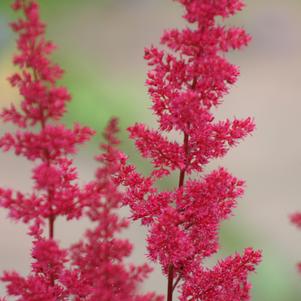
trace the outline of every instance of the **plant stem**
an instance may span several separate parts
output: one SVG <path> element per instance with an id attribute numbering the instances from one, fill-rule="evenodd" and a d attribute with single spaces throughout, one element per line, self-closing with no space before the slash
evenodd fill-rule
<path id="1" fill-rule="evenodd" d="M 173 292 L 176 287 L 179 281 L 177 281 L 177 283 L 173 284 L 174 276 L 174 265 L 172 264 L 170 264 L 168 270 L 168 282 L 167 297 L 167 301 L 172 301 L 173 299 Z M 185 157 L 187 158 L 188 153 L 188 149 L 189 145 L 188 144 L 189 138 L 188 134 L 184 133 L 184 145 Z M 184 184 L 185 177 L 185 173 L 186 169 L 182 169 L 180 173 L 178 186 L 179 188 L 183 186 Z"/>
<path id="2" fill-rule="evenodd" d="M 174 268 L 173 264 L 171 264 L 169 265 L 168 276 L 168 290 L 167 301 L 172 301 L 173 295 L 173 284 L 174 272 Z"/>
<path id="3" fill-rule="evenodd" d="M 173 286 L 173 292 L 174 290 L 177 286 L 177 284 L 178 284 L 182 277 L 182 275 L 180 274 L 175 282 Z"/>
<path id="4" fill-rule="evenodd" d="M 55 219 L 53 215 L 49 217 L 49 239 L 53 239 L 54 237 L 54 221 Z"/>

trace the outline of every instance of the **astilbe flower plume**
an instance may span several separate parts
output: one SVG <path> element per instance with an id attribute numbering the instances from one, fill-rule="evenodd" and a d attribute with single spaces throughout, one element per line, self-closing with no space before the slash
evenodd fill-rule
<path id="1" fill-rule="evenodd" d="M 81 214 L 85 194 L 84 189 L 78 186 L 76 169 L 70 156 L 76 152 L 76 146 L 81 144 L 90 139 L 93 131 L 86 127 L 75 125 L 72 130 L 57 122 L 62 117 L 66 110 L 66 104 L 71 98 L 67 89 L 56 85 L 63 73 L 61 68 L 50 61 L 49 56 L 55 48 L 54 44 L 45 39 L 45 24 L 39 19 L 39 7 L 35 1 L 25 0 L 15 0 L 12 6 L 15 11 L 21 11 L 25 16 L 10 24 L 12 28 L 18 35 L 17 45 L 18 51 L 13 60 L 14 64 L 20 68 L 19 72 L 12 75 L 9 79 L 12 86 L 17 88 L 22 99 L 19 108 L 14 105 L 2 111 L 1 116 L 4 121 L 13 123 L 18 128 L 16 132 L 6 133 L 0 140 L 0 148 L 5 151 L 14 151 L 16 155 L 22 156 L 35 163 L 32 174 L 34 185 L 31 193 L 25 193 L 11 189 L 0 188 L 0 205 L 8 209 L 10 217 L 28 224 L 30 228 L 29 232 L 33 240 L 32 256 L 33 260 L 31 274 L 27 277 L 23 277 L 15 272 L 5 272 L 1 280 L 7 283 L 7 291 L 9 296 L 16 296 L 21 300 L 63 300 L 68 295 L 68 291 L 58 280 L 64 273 L 67 260 L 67 251 L 60 248 L 58 244 L 54 239 L 54 224 L 58 217 L 64 216 L 68 219 L 79 218 Z M 48 223 L 48 235 L 44 232 Z"/>
<path id="2" fill-rule="evenodd" d="M 82 187 L 78 186 L 78 175 L 72 159 L 77 147 L 89 139 L 94 134 L 91 129 L 76 124 L 71 130 L 59 122 L 66 110 L 66 104 L 72 99 L 67 89 L 56 84 L 64 72 L 59 66 L 52 63 L 49 56 L 56 46 L 45 39 L 45 24 L 41 22 L 39 15 L 39 6 L 35 0 L 15 0 L 12 5 L 13 10 L 20 12 L 22 16 L 10 25 L 18 35 L 17 45 L 18 51 L 13 61 L 20 71 L 9 78 L 10 84 L 18 89 L 21 100 L 19 107 L 14 105 L 2 111 L 1 116 L 2 120 L 11 123 L 17 127 L 16 131 L 4 134 L 0 139 L 0 148 L 5 151 L 14 151 L 16 155 L 22 156 L 33 162 L 34 167 L 32 173 L 33 186 L 31 192 L 23 192 L 6 188 L 0 188 L 0 206 L 8 210 L 10 218 L 27 224 L 33 242 L 31 271 L 28 276 L 22 276 L 16 272 L 4 272 L 0 279 L 6 284 L 7 295 L 19 301 L 99 300 L 156 301 L 161 300 L 153 293 L 137 294 L 137 288 L 151 270 L 147 265 L 126 267 L 124 260 L 131 253 L 132 245 L 126 240 L 117 239 L 114 235 L 127 226 L 127 222 L 119 218 L 113 211 L 119 207 L 122 196 L 117 187 L 110 179 L 110 173 L 119 168 L 120 157 L 119 152 L 114 148 L 118 143 L 115 137 L 116 127 L 116 119 L 111 122 L 106 132 L 107 143 L 102 147 L 105 153 L 97 158 L 103 166 L 98 170 L 96 179 Z M 64 217 L 68 220 L 80 218 L 87 215 L 97 226 L 87 232 L 85 238 L 70 249 L 62 249 L 55 238 L 55 222 L 60 217 Z"/>
<path id="3" fill-rule="evenodd" d="M 227 18 L 241 10 L 245 4 L 239 0 L 177 0 L 185 9 L 184 18 L 191 24 L 182 30 L 174 29 L 166 31 L 161 38 L 161 44 L 165 46 L 162 50 L 153 46 L 145 50 L 145 57 L 151 69 L 148 73 L 147 83 L 152 102 L 152 109 L 157 118 L 159 130 L 150 129 L 144 124 L 135 124 L 129 128 L 130 135 L 143 157 L 151 160 L 153 171 L 149 176 L 144 176 L 137 172 L 135 166 L 127 164 L 126 159 L 121 160 L 122 167 L 117 178 L 128 188 L 124 203 L 130 206 L 134 220 L 139 220 L 149 228 L 147 240 L 148 255 L 154 262 L 158 262 L 168 279 L 167 301 L 172 301 L 174 291 L 178 289 L 181 301 L 234 301 L 249 300 L 251 285 L 248 280 L 249 273 L 254 271 L 261 258 L 261 252 L 248 247 L 242 255 L 236 254 L 219 262 L 212 268 L 205 267 L 204 260 L 218 251 L 219 228 L 222 221 L 229 218 L 244 190 L 244 182 L 236 178 L 222 167 L 206 175 L 202 174 L 207 163 L 217 158 L 225 156 L 230 148 L 234 146 L 253 131 L 255 126 L 251 118 L 216 121 L 213 112 L 236 81 L 239 74 L 238 68 L 226 60 L 225 55 L 228 51 L 246 46 L 251 38 L 243 29 L 218 25 L 216 17 Z M 178 187 L 172 191 L 159 191 L 155 182 L 173 172 L 179 172 Z M 183 142 L 171 141 L 167 135 L 176 132 L 182 136 Z"/>
<path id="4" fill-rule="evenodd" d="M 120 160 L 124 155 L 118 150 L 119 140 L 115 137 L 118 130 L 117 118 L 113 118 L 109 123 L 104 133 L 106 143 L 101 145 L 102 153 L 96 158 L 100 165 L 96 173 L 96 179 L 87 186 L 90 196 L 85 211 L 86 216 L 95 224 L 94 228 L 87 230 L 85 239 L 72 246 L 71 251 L 71 255 L 72 265 L 80 271 L 80 282 L 85 284 L 78 289 L 84 290 L 85 300 L 94 301 L 161 301 L 162 297 L 157 296 L 153 293 L 141 294 L 137 294 L 138 285 L 145 279 L 151 270 L 149 266 L 145 264 L 140 266 L 131 265 L 127 268 L 122 260 L 131 254 L 133 246 L 128 240 L 117 238 L 117 234 L 127 227 L 129 223 L 127 219 L 118 217 L 117 210 L 121 207 L 123 194 L 119 189 L 119 185 L 114 182 L 112 177 L 120 168 Z"/>

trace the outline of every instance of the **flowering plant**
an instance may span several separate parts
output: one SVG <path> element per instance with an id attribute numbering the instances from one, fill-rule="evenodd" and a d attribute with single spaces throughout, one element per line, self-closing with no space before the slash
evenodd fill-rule
<path id="1" fill-rule="evenodd" d="M 72 99 L 67 89 L 56 84 L 64 72 L 58 65 L 52 63 L 49 56 L 55 48 L 53 43 L 45 39 L 45 24 L 41 22 L 39 15 L 39 6 L 35 0 L 15 0 L 12 7 L 15 11 L 19 11 L 25 15 L 11 24 L 12 29 L 19 34 L 17 44 L 19 51 L 12 62 L 21 69 L 9 78 L 10 84 L 18 89 L 21 99 L 20 106 L 12 105 L 1 112 L 2 121 L 13 123 L 17 128 L 16 132 L 8 132 L 0 138 L 0 148 L 5 151 L 14 151 L 16 155 L 23 156 L 34 163 L 32 174 L 33 183 L 32 192 L 28 193 L 5 188 L 0 188 L 0 206 L 8 210 L 10 218 L 23 222 L 29 226 L 29 234 L 33 239 L 31 272 L 26 278 L 15 272 L 4 272 L 0 279 L 6 284 L 8 296 L 16 297 L 20 301 L 54 301 L 63 300 L 112 301 L 116 300 L 133 301 L 158 301 L 162 299 L 153 293 L 139 294 L 137 288 L 151 270 L 147 265 L 138 266 L 125 264 L 123 260 L 131 254 L 132 246 L 128 240 L 117 239 L 115 235 L 128 225 L 127 221 L 118 217 L 116 210 L 120 205 L 122 194 L 112 180 L 111 175 L 119 166 L 120 153 L 116 148 L 119 142 L 115 136 L 117 129 L 117 122 L 114 118 L 109 124 L 104 134 L 106 143 L 101 146 L 104 153 L 97 158 L 101 166 L 96 173 L 96 179 L 81 187 L 78 183 L 77 170 L 73 163 L 72 157 L 76 152 L 76 147 L 89 140 L 94 133 L 92 129 L 76 124 L 71 130 L 59 122 L 66 110 L 66 104 Z M 87 215 L 96 226 L 86 232 L 84 238 L 70 248 L 61 248 L 55 237 L 55 224 L 58 218 L 64 217 L 68 220 L 80 218 Z"/>
<path id="2" fill-rule="evenodd" d="M 34 163 L 32 178 L 34 183 L 30 194 L 5 188 L 0 188 L 0 205 L 7 209 L 11 218 L 27 224 L 33 241 L 31 273 L 26 277 L 14 272 L 5 272 L 0 280 L 7 284 L 7 294 L 21 301 L 93 300 L 114 301 L 158 301 L 163 299 L 153 293 L 137 294 L 137 288 L 151 270 L 148 266 L 125 265 L 124 259 L 130 255 L 132 247 L 129 241 L 117 238 L 117 234 L 129 225 L 127 220 L 119 218 L 116 212 L 122 201 L 131 207 L 133 220 L 139 219 L 149 230 L 147 241 L 149 258 L 160 265 L 168 280 L 167 291 L 167 301 L 172 301 L 176 288 L 179 292 L 181 301 L 236 301 L 249 300 L 251 285 L 247 278 L 261 260 L 261 252 L 248 247 L 241 255 L 237 253 L 220 261 L 212 269 L 206 266 L 205 260 L 217 252 L 219 248 L 218 240 L 220 223 L 230 217 L 239 197 L 243 194 L 244 182 L 236 178 L 222 167 L 204 175 L 204 168 L 211 160 L 225 156 L 228 150 L 253 131 L 254 125 L 252 118 L 216 121 L 213 113 L 238 77 L 238 68 L 227 61 L 224 54 L 233 49 L 239 49 L 249 43 L 250 37 L 243 29 L 219 25 L 217 17 L 227 18 L 244 8 L 241 0 L 176 0 L 186 8 L 184 17 L 190 25 L 182 30 L 173 29 L 165 32 L 161 40 L 165 50 L 152 47 L 145 50 L 145 58 L 151 68 L 148 74 L 147 83 L 153 104 L 152 108 L 159 124 L 159 130 L 152 130 L 138 123 L 129 128 L 130 135 L 143 157 L 151 159 L 153 170 L 149 176 L 144 176 L 137 172 L 135 166 L 127 164 L 126 157 L 117 149 L 119 142 L 116 136 L 118 129 L 116 118 L 111 120 L 104 133 L 105 143 L 101 145 L 102 153 L 96 158 L 100 165 L 94 180 L 83 186 L 79 186 L 77 172 L 72 159 L 78 146 L 89 140 L 95 131 L 77 124 L 71 129 L 65 127 L 60 121 L 71 98 L 67 89 L 56 84 L 63 74 L 62 69 L 48 58 L 56 46 L 45 38 L 45 24 L 40 21 L 38 4 L 33 0 L 15 0 L 12 6 L 14 10 L 22 12 L 24 16 L 11 24 L 13 30 L 19 34 L 17 45 L 19 52 L 14 58 L 14 62 L 21 70 L 9 78 L 11 85 L 19 90 L 21 101 L 19 108 L 14 105 L 1 111 L 2 121 L 13 123 L 17 128 L 16 132 L 9 132 L 0 138 L 0 148 L 5 151 L 13 151 Z M 87 231 L 82 239 L 71 247 L 63 249 L 55 238 L 55 224 L 58 218 L 78 219 L 87 216 L 95 226 Z M 155 183 L 174 172 L 179 172 L 178 186 L 171 191 L 159 191 Z M 184 141 L 172 141 L 168 138 L 171 133 L 179 133 Z M 118 187 L 121 183 L 128 189 L 124 192 Z"/>
<path id="3" fill-rule="evenodd" d="M 244 182 L 234 177 L 222 167 L 204 176 L 204 166 L 214 159 L 225 156 L 229 149 L 254 130 L 252 118 L 216 121 L 212 112 L 222 103 L 222 99 L 229 91 L 229 87 L 235 83 L 239 74 L 238 68 L 227 61 L 224 54 L 233 49 L 239 49 L 248 44 L 251 38 L 242 28 L 220 26 L 216 17 L 227 18 L 241 10 L 244 6 L 241 0 L 176 0 L 186 8 L 184 18 L 191 25 L 182 30 L 174 29 L 165 32 L 160 41 L 165 47 L 163 51 L 153 46 L 145 50 L 145 57 L 151 69 L 148 73 L 147 83 L 152 101 L 152 109 L 157 118 L 159 130 L 149 129 L 146 125 L 138 123 L 129 128 L 130 135 L 143 157 L 150 159 L 153 166 L 152 175 L 144 176 L 137 172 L 133 165 L 128 165 L 123 158 L 118 180 L 128 188 L 123 202 L 131 207 L 133 220 L 139 219 L 149 230 L 147 240 L 148 255 L 151 260 L 160 264 L 164 273 L 168 279 L 167 301 L 172 301 L 174 292 L 178 288 L 181 300 L 223 301 L 250 300 L 248 275 L 261 260 L 261 252 L 248 247 L 243 253 L 230 256 L 220 261 L 212 268 L 206 267 L 205 260 L 219 250 L 218 235 L 220 224 L 223 220 L 228 219 L 237 203 L 237 199 L 243 195 Z M 179 172 L 178 187 L 170 191 L 159 191 L 155 183 L 173 172 Z M 184 141 L 171 141 L 167 136 L 178 132 Z"/>

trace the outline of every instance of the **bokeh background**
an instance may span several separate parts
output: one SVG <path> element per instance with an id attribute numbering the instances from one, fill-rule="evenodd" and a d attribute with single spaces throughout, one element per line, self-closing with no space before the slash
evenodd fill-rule
<path id="1" fill-rule="evenodd" d="M 289 223 L 288 215 L 301 208 L 301 135 L 300 131 L 301 101 L 300 79 L 301 61 L 301 0 L 246 0 L 247 8 L 227 23 L 243 25 L 253 36 L 253 41 L 248 49 L 230 55 L 230 59 L 240 66 L 242 76 L 218 111 L 218 118 L 254 116 L 257 126 L 256 132 L 233 150 L 222 161 L 214 162 L 208 169 L 220 164 L 229 169 L 233 174 L 246 180 L 247 186 L 246 193 L 235 212 L 236 216 L 222 225 L 221 245 L 223 249 L 218 256 L 225 256 L 248 246 L 263 249 L 265 258 L 253 278 L 253 301 L 301 301 L 301 277 L 298 273 L 295 265 L 301 258 L 301 233 Z M 40 0 L 43 18 L 48 24 L 48 38 L 53 40 L 60 46 L 54 58 L 67 71 L 63 81 L 70 89 L 73 96 L 65 122 L 70 124 L 76 121 L 90 126 L 98 131 L 97 137 L 88 145 L 83 147 L 76 161 L 80 170 L 80 179 L 83 183 L 92 177 L 96 166 L 92 158 L 97 152 L 97 145 L 101 138 L 100 132 L 112 115 L 120 117 L 122 148 L 139 166 L 140 170 L 148 170 L 149 166 L 142 161 L 127 138 L 126 127 L 139 120 L 154 125 L 154 119 L 149 109 L 150 103 L 144 83 L 147 68 L 143 58 L 144 47 L 158 42 L 163 29 L 182 26 L 180 5 L 170 0 Z M 15 269 L 25 274 L 29 269 L 30 240 L 26 238 L 26 227 L 6 220 L 6 212 L 0 210 L 0 270 Z M 12 73 L 11 57 L 14 50 L 14 37 L 6 26 L 12 16 L 8 0 L 1 0 L 0 6 L 0 107 L 19 99 L 7 83 L 5 78 Z M 9 154 L 0 154 L 0 186 L 12 186 L 26 191 L 30 191 L 30 163 Z M 65 246 L 77 239 L 87 225 L 85 221 L 69 223 L 58 221 L 55 234 Z M 136 245 L 131 261 L 145 262 L 145 231 L 136 223 L 124 236 L 129 237 Z M 165 293 L 166 282 L 157 266 L 154 273 L 141 289 Z M 172 179 L 163 185 L 173 185 Z M 4 294 L 3 285 L 0 289 L 0 295 Z M 8 128 L 1 125 L 0 132 Z M 121 213 L 127 215 L 126 209 Z"/>

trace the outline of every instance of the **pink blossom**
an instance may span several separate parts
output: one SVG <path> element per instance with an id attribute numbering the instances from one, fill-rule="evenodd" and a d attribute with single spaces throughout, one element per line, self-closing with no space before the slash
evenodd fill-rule
<path id="1" fill-rule="evenodd" d="M 109 123 L 104 133 L 107 144 L 101 144 L 102 153 L 96 158 L 100 165 L 96 173 L 96 180 L 88 184 L 87 188 L 90 192 L 90 197 L 85 208 L 85 213 L 89 218 L 95 224 L 94 228 L 87 230 L 85 238 L 73 246 L 71 250 L 72 265 L 79 271 L 79 281 L 85 284 L 85 300 L 94 301 L 102 300 L 105 301 L 159 301 L 163 299 L 153 293 L 143 295 L 137 293 L 137 287 L 148 275 L 152 269 L 147 265 L 136 266 L 132 265 L 126 267 L 123 260 L 131 254 L 133 246 L 128 240 L 115 238 L 117 233 L 128 227 L 128 221 L 119 217 L 116 211 L 120 208 L 123 195 L 116 181 L 113 181 L 113 176 L 120 168 L 120 161 L 124 156 L 117 148 L 119 142 L 116 136 L 118 128 L 116 119 L 112 119 Z M 71 291 L 75 291 L 78 289 L 73 287 L 74 281 L 69 281 L 67 286 L 71 286 Z"/>
<path id="2" fill-rule="evenodd" d="M 6 284 L 7 295 L 19 301 L 63 301 L 67 300 L 84 301 L 115 301 L 162 301 L 161 297 L 153 293 L 140 294 L 137 288 L 152 270 L 148 265 L 137 266 L 125 264 L 124 259 L 131 254 L 132 246 L 128 240 L 116 238 L 116 234 L 128 226 L 128 221 L 119 217 L 117 213 L 123 194 L 111 177 L 120 169 L 120 162 L 125 156 L 116 148 L 119 142 L 115 135 L 118 129 L 116 118 L 111 121 L 104 134 L 106 141 L 102 146 L 103 153 L 96 158 L 101 166 L 97 171 L 96 179 L 83 186 L 79 185 L 77 170 L 71 157 L 77 153 L 77 147 L 89 140 L 95 132 L 89 128 L 76 124 L 70 129 L 59 121 L 66 111 L 66 105 L 71 99 L 68 89 L 57 84 L 63 73 L 62 69 L 51 61 L 49 56 L 56 47 L 53 43 L 45 39 L 45 24 L 41 22 L 39 15 L 39 7 L 35 0 L 15 0 L 11 7 L 24 15 L 10 25 L 18 35 L 17 45 L 18 51 L 13 61 L 21 70 L 9 78 L 11 85 L 18 89 L 21 98 L 19 105 L 13 105 L 3 110 L 0 115 L 3 121 L 11 123 L 18 128 L 13 132 L 7 132 L 0 139 L 0 148 L 4 151 L 12 151 L 17 155 L 24 157 L 33 162 L 32 176 L 33 184 L 31 192 L 27 193 L 10 188 L 0 188 L 0 206 L 7 209 L 10 218 L 28 224 L 28 233 L 33 241 L 31 256 L 32 260 L 30 273 L 24 277 L 15 272 L 4 272 L 0 280 Z M 95 227 L 87 231 L 83 239 L 70 248 L 62 249 L 55 237 L 55 227 L 57 218 L 76 219 L 86 215 L 94 223 Z"/>
<path id="3" fill-rule="evenodd" d="M 65 272 L 67 260 L 67 251 L 60 248 L 58 244 L 54 239 L 54 225 L 58 217 L 63 216 L 69 218 L 80 218 L 86 196 L 83 188 L 77 184 L 77 172 L 70 155 L 76 154 L 76 147 L 88 140 L 94 134 L 91 129 L 77 125 L 70 129 L 59 123 L 54 124 L 53 120 L 59 120 L 63 115 L 66 109 L 66 104 L 71 98 L 66 88 L 57 86 L 57 82 L 61 77 L 63 72 L 60 67 L 52 63 L 49 56 L 55 47 L 52 43 L 45 40 L 45 25 L 39 19 L 39 8 L 36 2 L 31 0 L 22 1 L 16 0 L 12 6 L 14 10 L 21 10 L 24 14 L 24 18 L 20 18 L 11 24 L 12 29 L 18 34 L 17 46 L 19 51 L 15 56 L 13 61 L 21 70 L 9 78 L 11 85 L 19 90 L 21 100 L 19 106 L 11 105 L 9 109 L 4 109 L 1 115 L 4 122 L 11 122 L 19 128 L 14 132 L 4 134 L 0 139 L 0 148 L 5 151 L 13 150 L 17 154 L 35 162 L 32 173 L 32 178 L 34 182 L 31 193 L 25 193 L 9 188 L 0 188 L 0 205 L 8 210 L 10 217 L 23 222 L 29 225 L 29 232 L 33 240 L 32 256 L 33 260 L 31 272 L 26 278 L 15 272 L 5 272 L 1 280 L 7 283 L 7 291 L 9 295 L 19 297 L 19 300 L 63 300 L 68 294 L 68 290 L 58 281 Z M 48 225 L 48 235 L 44 233 Z"/>
<path id="4" fill-rule="evenodd" d="M 146 125 L 137 123 L 129 128 L 130 136 L 143 157 L 150 160 L 153 166 L 153 170 L 150 176 L 144 176 L 137 172 L 135 166 L 126 164 L 126 158 L 120 158 L 120 170 L 115 182 L 124 184 L 127 188 L 127 193 L 123 200 L 124 204 L 130 205 L 133 220 L 140 219 L 148 228 L 147 246 L 149 258 L 161 265 L 163 272 L 168 279 L 167 301 L 172 301 L 175 288 L 179 290 L 180 300 L 233 301 L 249 300 L 249 291 L 251 286 L 248 280 L 249 273 L 254 271 L 261 258 L 261 253 L 250 248 L 246 249 L 243 255 L 236 254 L 221 261 L 212 268 L 207 268 L 203 260 L 219 251 L 219 229 L 222 221 L 229 218 L 243 193 L 244 183 L 222 168 L 203 174 L 205 166 L 214 159 L 224 157 L 230 149 L 251 133 L 255 127 L 252 118 L 216 120 L 213 112 L 222 102 L 224 96 L 228 94 L 231 86 L 236 83 L 239 73 L 238 67 L 230 63 L 225 56 L 225 52 L 242 48 L 248 44 L 251 38 L 243 29 L 218 25 L 215 17 L 226 18 L 241 10 L 245 4 L 239 0 L 178 0 L 185 9 L 184 18 L 193 25 L 182 30 L 176 29 L 165 31 L 161 39 L 163 50 L 154 46 L 145 49 L 145 57 L 150 68 L 146 82 L 152 102 L 152 108 L 159 126 L 158 130 L 149 129 Z M 178 188 L 160 192 L 156 183 L 158 179 L 169 175 L 173 172 L 179 172 Z M 172 131 L 181 137 L 183 142 L 171 141 L 168 134 Z"/>
<path id="5" fill-rule="evenodd" d="M 35 241 L 32 253 L 32 258 L 34 258 L 34 262 L 32 264 L 32 273 L 27 277 L 23 277 L 15 272 L 5 272 L 1 279 L 1 281 L 8 283 L 7 287 L 7 291 L 10 296 L 19 296 L 20 301 L 35 300 L 40 301 L 45 300 L 49 301 L 64 300 L 67 295 L 66 289 L 56 281 L 57 279 L 64 269 L 64 264 L 66 261 L 66 250 L 61 250 L 55 241 L 50 239 L 40 239 Z"/>
<path id="6" fill-rule="evenodd" d="M 255 270 L 254 266 L 260 262 L 261 258 L 261 253 L 250 248 L 249 248 L 245 250 L 243 255 L 236 254 L 232 256 L 228 257 L 224 260 L 219 262 L 212 270 L 198 266 L 196 267 L 192 266 L 190 271 L 186 278 L 185 284 L 183 286 L 183 294 L 180 300 L 182 301 L 187 300 L 205 300 L 203 301 L 212 300 L 220 301 L 227 300 L 237 301 L 244 300 L 249 300 L 250 297 L 249 292 L 251 286 L 247 279 L 248 273 Z"/>

